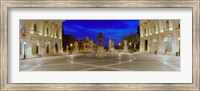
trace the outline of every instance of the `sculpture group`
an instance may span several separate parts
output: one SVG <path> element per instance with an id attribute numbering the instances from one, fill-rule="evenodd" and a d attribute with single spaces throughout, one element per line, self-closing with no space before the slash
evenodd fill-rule
<path id="1" fill-rule="evenodd" d="M 103 35 L 101 32 L 98 35 L 98 41 L 96 44 L 91 38 L 90 40 L 88 36 L 86 36 L 86 38 L 84 40 L 80 41 L 76 41 L 69 46 L 67 44 L 66 48 L 66 50 L 67 48 L 66 53 L 71 54 L 77 54 L 81 53 L 84 54 L 93 55 L 98 57 L 102 57 L 108 55 L 113 55 L 119 53 L 119 49 L 118 51 L 116 50 L 114 45 L 114 41 L 110 39 L 108 41 L 108 49 L 106 49 L 103 45 L 102 47 L 101 43 L 104 42 Z M 127 44 L 127 40 L 122 41 L 124 42 L 123 50 L 120 51 L 124 52 L 129 52 Z"/>

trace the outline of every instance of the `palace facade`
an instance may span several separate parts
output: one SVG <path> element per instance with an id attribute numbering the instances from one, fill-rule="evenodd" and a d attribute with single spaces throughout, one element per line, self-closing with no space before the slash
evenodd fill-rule
<path id="1" fill-rule="evenodd" d="M 20 20 L 20 59 L 29 58 L 39 57 L 48 56 L 57 55 L 63 52 L 62 41 L 62 20 Z"/>
<path id="2" fill-rule="evenodd" d="M 145 52 L 157 54 L 170 54 L 174 55 L 178 53 L 179 55 L 180 51 L 180 20 L 141 20 L 140 23 L 140 52 Z"/>

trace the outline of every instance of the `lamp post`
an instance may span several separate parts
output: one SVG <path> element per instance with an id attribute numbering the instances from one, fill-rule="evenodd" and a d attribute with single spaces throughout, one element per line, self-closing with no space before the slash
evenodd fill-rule
<path id="1" fill-rule="evenodd" d="M 117 44 L 119 45 L 119 49 L 120 49 L 121 43 Z"/>
<path id="2" fill-rule="evenodd" d="M 131 51 L 131 47 L 132 43 L 129 43 L 130 53 Z"/>
<path id="3" fill-rule="evenodd" d="M 73 45 L 74 44 L 70 44 L 71 48 Z"/>
<path id="4" fill-rule="evenodd" d="M 26 43 L 25 41 L 24 43 L 24 59 L 26 59 L 25 49 L 26 45 L 25 47 Z"/>
<path id="5" fill-rule="evenodd" d="M 72 48 L 73 44 L 71 42 L 70 47 L 70 53 L 68 54 L 72 54 L 72 50 L 73 52 Z"/>

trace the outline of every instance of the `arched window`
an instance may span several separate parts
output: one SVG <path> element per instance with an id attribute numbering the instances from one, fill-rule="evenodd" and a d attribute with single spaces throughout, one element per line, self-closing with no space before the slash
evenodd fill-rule
<path id="1" fill-rule="evenodd" d="M 40 53 L 39 52 L 39 46 L 37 44 L 36 49 L 36 54 Z"/>
<path id="2" fill-rule="evenodd" d="M 46 28 L 46 31 L 48 35 L 49 33 L 49 28 Z"/>
<path id="3" fill-rule="evenodd" d="M 154 22 L 154 32 L 156 32 L 156 22 Z"/>
<path id="4" fill-rule="evenodd" d="M 46 49 L 46 52 L 48 55 L 49 51 L 49 44 Z"/>
<path id="5" fill-rule="evenodd" d="M 145 27 L 144 30 L 144 34 L 148 33 L 147 32 Z"/>
<path id="6" fill-rule="evenodd" d="M 59 37 L 58 34 L 58 30 L 56 30 L 56 36 Z"/>
<path id="7" fill-rule="evenodd" d="M 169 28 L 169 20 L 167 20 L 166 23 L 166 27 Z"/>
<path id="8" fill-rule="evenodd" d="M 37 24 L 35 22 L 34 24 L 34 29 L 35 33 L 37 29 Z"/>

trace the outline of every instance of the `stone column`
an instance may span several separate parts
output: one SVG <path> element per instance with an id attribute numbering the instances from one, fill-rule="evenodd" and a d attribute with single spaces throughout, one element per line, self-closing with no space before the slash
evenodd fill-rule
<path id="1" fill-rule="evenodd" d="M 144 25 L 142 24 L 140 24 L 140 36 L 144 35 Z"/>
<path id="2" fill-rule="evenodd" d="M 152 49 L 151 51 L 152 45 L 152 40 L 150 36 L 149 35 L 147 41 L 148 39 L 148 48 L 149 49 L 146 51 L 151 53 Z"/>
<path id="3" fill-rule="evenodd" d="M 128 40 L 124 40 L 124 48 L 123 48 L 125 52 L 128 52 L 127 41 Z"/>
<path id="4" fill-rule="evenodd" d="M 179 44 L 178 41 L 179 43 L 178 37 L 179 37 L 177 32 L 176 29 L 177 25 L 177 21 L 175 20 L 173 20 L 173 29 L 172 33 L 173 31 L 172 35 L 173 39 L 172 46 L 172 53 L 174 54 L 179 51 L 179 47 L 178 49 L 179 46 Z"/>
<path id="5" fill-rule="evenodd" d="M 50 51 L 49 49 L 51 55 L 52 55 L 56 54 L 55 41 L 54 43 L 53 38 L 51 43 L 50 41 L 50 45 L 49 43 L 50 46 L 49 47 Z M 59 46 L 58 42 L 57 45 Z"/>
<path id="6" fill-rule="evenodd" d="M 31 27 L 30 27 L 32 23 L 33 25 L 33 21 L 26 21 L 26 23 L 25 23 L 27 26 L 27 30 L 26 39 L 26 43 L 25 48 L 26 58 L 30 58 L 33 57 L 32 52 L 32 44 L 30 32 Z"/>
<path id="7" fill-rule="evenodd" d="M 158 35 L 158 54 L 163 54 L 165 51 L 165 47 L 164 49 L 165 45 L 164 40 L 164 35 L 163 37 L 161 31 L 164 31 L 163 28 L 162 20 L 159 20 L 159 24 L 158 29 L 159 30 Z"/>
<path id="8" fill-rule="evenodd" d="M 40 47 L 41 51 L 39 52 L 41 52 L 41 56 L 45 56 L 46 52 L 45 47 L 45 40 L 44 33 L 45 27 L 44 28 L 45 24 L 45 23 L 46 22 L 42 21 L 42 30 L 41 43 L 40 42 L 41 48 Z"/>
<path id="9" fill-rule="evenodd" d="M 108 49 L 109 47 L 109 51 L 112 47 L 112 41 L 113 40 L 109 39 L 109 44 L 108 42 L 109 46 Z"/>

